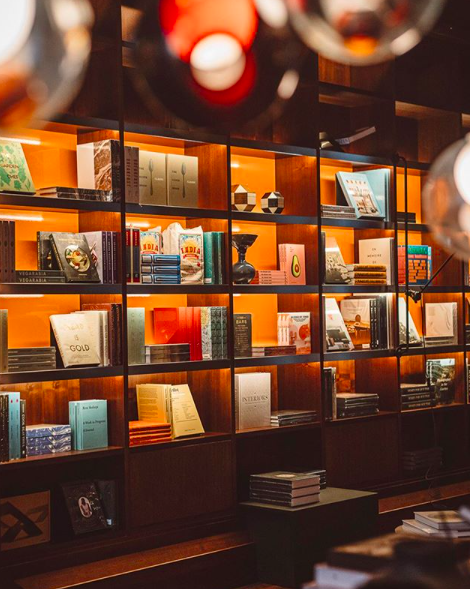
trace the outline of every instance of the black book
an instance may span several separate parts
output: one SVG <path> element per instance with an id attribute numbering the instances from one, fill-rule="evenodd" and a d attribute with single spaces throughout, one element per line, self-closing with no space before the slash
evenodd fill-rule
<path id="1" fill-rule="evenodd" d="M 117 495 L 117 486 L 115 480 L 97 480 L 96 485 L 106 521 L 108 527 L 112 528 L 117 526 L 118 522 Z"/>
<path id="2" fill-rule="evenodd" d="M 0 395 L 0 462 L 8 462 L 10 453 L 9 450 L 9 399 L 8 395 Z"/>
<path id="3" fill-rule="evenodd" d="M 52 244 L 50 236 L 50 232 L 37 232 L 37 247 L 38 265 L 38 269 L 43 270 L 53 270 L 58 271 L 60 270 L 58 262 L 53 252 Z"/>
<path id="4" fill-rule="evenodd" d="M 234 314 L 234 343 L 235 357 L 248 357 L 252 356 L 252 318 L 251 314 Z"/>
<path id="5" fill-rule="evenodd" d="M 97 488 L 94 482 L 82 482 L 78 483 L 61 484 L 62 490 L 69 515 L 72 528 L 75 535 L 79 535 L 106 529 L 108 528 Z"/>
<path id="6" fill-rule="evenodd" d="M 328 367 L 323 369 L 324 386 L 325 396 L 325 404 L 324 402 L 326 417 L 328 419 L 334 419 L 336 416 L 336 409 L 337 405 L 336 400 L 336 367 Z"/>
<path id="7" fill-rule="evenodd" d="M 67 282 L 100 282 L 99 276 L 92 258 L 88 243 L 85 236 L 81 234 L 63 233 L 51 233 L 50 236 L 55 257 L 60 269 L 64 272 Z"/>

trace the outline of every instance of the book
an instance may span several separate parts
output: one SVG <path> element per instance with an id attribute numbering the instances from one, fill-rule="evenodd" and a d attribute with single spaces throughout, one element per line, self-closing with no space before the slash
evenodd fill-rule
<path id="1" fill-rule="evenodd" d="M 100 448 L 106 448 L 108 445 L 108 425 L 107 400 L 92 399 L 94 400 L 73 401 L 69 402 L 69 411 L 70 423 L 72 434 L 73 450 L 88 450 Z"/>
<path id="2" fill-rule="evenodd" d="M 337 204 L 345 204 L 354 208 L 358 219 L 365 218 L 370 218 L 383 219 L 384 217 L 374 194 L 368 178 L 365 174 L 359 173 L 337 172 L 336 179 L 337 184 L 336 188 Z"/>
<path id="3" fill-rule="evenodd" d="M 163 240 L 161 231 L 157 230 L 150 230 L 148 231 L 140 231 L 140 245 L 141 257 L 143 254 L 152 255 L 159 255 L 163 254 Z"/>
<path id="4" fill-rule="evenodd" d="M 342 299 L 340 303 L 340 308 L 343 319 L 354 347 L 358 349 L 367 349 L 371 348 L 371 309 L 372 299 L 364 298 L 349 297 L 351 298 Z"/>
<path id="5" fill-rule="evenodd" d="M 51 232 L 38 232 L 37 234 L 37 264 L 39 270 L 50 271 L 60 271 L 65 275 L 61 269 L 58 261 L 54 253 L 51 238 Z"/>
<path id="6" fill-rule="evenodd" d="M 171 424 L 174 438 L 178 438 L 202 434 L 205 432 L 189 387 L 187 384 L 171 386 Z"/>
<path id="7" fill-rule="evenodd" d="M 50 237 L 54 254 L 56 258 L 59 269 L 63 271 L 67 282 L 99 282 L 100 278 L 96 269 L 86 238 L 83 234 L 61 233 L 51 233 Z"/>
<path id="8" fill-rule="evenodd" d="M 235 374 L 235 398 L 236 430 L 255 428 L 269 427 L 271 420 L 271 375 L 268 371 L 267 373 L 255 373 Z"/>
<path id="9" fill-rule="evenodd" d="M 56 342 L 62 364 L 66 368 L 73 366 L 96 366 L 100 364 L 100 360 L 98 348 L 99 342 L 93 340 L 92 333 L 87 315 L 82 315 L 74 313 L 66 315 L 54 315 L 50 316 L 53 340 L 52 345 Z"/>
<path id="10" fill-rule="evenodd" d="M 128 360 L 130 365 L 135 364 L 145 364 L 145 308 L 133 308 L 129 307 L 127 311 L 128 348 Z"/>
<path id="11" fill-rule="evenodd" d="M 77 145 L 77 168 L 78 184 L 80 188 L 112 191 L 114 201 L 121 201 L 121 181 L 120 148 L 119 141 L 107 139 L 98 142 L 82 144 Z M 131 155 L 130 151 L 126 148 L 125 153 L 125 160 L 124 164 L 125 168 L 133 168 L 129 162 Z M 129 192 L 129 181 L 126 185 L 126 192 Z"/>
<path id="12" fill-rule="evenodd" d="M 287 284 L 292 285 L 306 285 L 305 247 L 303 244 L 279 244 L 279 268 L 286 272 L 287 280 Z"/>
<path id="13" fill-rule="evenodd" d="M 24 152 L 22 143 L 4 140 L 0 140 L 0 192 L 7 192 L 25 194 L 35 194 L 35 189 L 34 184 Z"/>
<path id="14" fill-rule="evenodd" d="M 8 369 L 8 310 L 0 309 L 0 373 L 5 373 Z"/>
<path id="15" fill-rule="evenodd" d="M 458 345 L 458 306 L 456 302 L 450 303 L 425 303 L 425 322 L 426 344 L 429 345 L 435 344 L 440 345 Z"/>
<path id="16" fill-rule="evenodd" d="M 287 507 L 294 508 L 317 503 L 320 501 L 319 492 L 311 495 L 288 499 L 288 498 L 281 497 L 275 494 L 267 493 L 257 493 L 250 490 L 250 500 L 255 502 Z"/>
<path id="17" fill-rule="evenodd" d="M 387 285 L 393 285 L 394 267 L 394 252 L 395 242 L 394 238 L 378 238 L 376 239 L 367 239 L 359 240 L 358 244 L 359 248 L 359 262 L 360 264 L 385 266 L 387 275 Z"/>
<path id="18" fill-rule="evenodd" d="M 340 249 L 335 238 L 331 237 L 326 237 L 326 234 L 322 232 L 322 240 L 324 241 L 325 263 L 325 276 L 324 280 L 325 284 L 347 284 L 349 281 L 349 274 Z"/>
<path id="19" fill-rule="evenodd" d="M 325 397 L 324 399 L 325 417 L 330 420 L 337 418 L 337 384 L 336 379 L 337 371 L 336 367 L 325 367 L 323 370 L 323 389 Z"/>
<path id="20" fill-rule="evenodd" d="M 9 441 L 10 437 L 9 432 L 9 399 L 7 395 L 0 395 L 0 462 L 7 462 L 10 460 L 10 456 Z"/>
<path id="21" fill-rule="evenodd" d="M 83 310 L 75 313 L 86 315 L 91 334 L 92 340 L 95 344 L 95 348 L 99 356 L 100 361 L 99 366 L 110 366 L 109 334 L 109 328 L 108 324 L 109 318 L 107 310 Z"/>
<path id="22" fill-rule="evenodd" d="M 62 271 L 56 270 L 16 270 L 13 282 L 20 283 L 36 283 L 40 284 L 61 283 L 66 283 L 65 275 Z"/>
<path id="23" fill-rule="evenodd" d="M 433 527 L 427 525 L 415 519 L 416 520 L 403 520 L 403 531 L 413 534 L 430 537 L 447 539 L 470 538 L 470 528 L 463 530 L 439 530 Z"/>
<path id="24" fill-rule="evenodd" d="M 351 350 L 355 348 L 345 324 L 336 300 L 333 298 L 325 298 L 325 323 L 326 347 L 327 351 L 332 351 Z"/>
<path id="25" fill-rule="evenodd" d="M 20 396 L 20 392 L 0 392 L 0 397 L 6 398 L 6 404 L 4 400 L 4 406 L 8 413 L 7 417 L 8 429 L 8 446 L 9 452 L 8 456 L 9 460 L 17 460 L 21 458 L 21 417 Z"/>
<path id="26" fill-rule="evenodd" d="M 309 312 L 290 312 L 288 313 L 278 313 L 278 342 L 279 346 L 290 346 L 295 345 L 297 354 L 311 354 L 311 318 Z"/>
<path id="27" fill-rule="evenodd" d="M 169 206 L 175 206 L 191 208 L 197 208 L 198 204 L 198 158 L 184 155 L 169 154 L 166 156 L 167 170 L 167 183 L 168 197 L 167 202 Z"/>
<path id="28" fill-rule="evenodd" d="M 100 202 L 113 202 L 113 195 L 112 191 L 106 190 L 89 189 L 68 187 L 44 187 L 37 190 L 37 196 L 47 198 L 58 198 L 78 200 L 86 200 Z"/>
<path id="29" fill-rule="evenodd" d="M 436 400 L 438 404 L 450 404 L 455 401 L 456 385 L 456 363 L 455 358 L 430 359 L 426 360 L 426 374 L 428 382 L 435 390 Z"/>
<path id="30" fill-rule="evenodd" d="M 104 514 L 98 491 L 94 482 L 91 481 L 87 482 L 60 484 L 69 516 L 72 529 L 75 535 L 80 535 L 105 529 L 108 527 Z"/>
<path id="31" fill-rule="evenodd" d="M 466 531 L 470 529 L 470 524 L 465 520 L 462 517 L 457 511 L 447 510 L 445 511 L 432 511 L 414 512 L 415 520 L 424 524 L 429 527 L 444 531 L 451 530 L 462 531 Z"/>
<path id="32" fill-rule="evenodd" d="M 171 417 L 168 413 L 167 396 L 170 385 L 160 384 L 152 384 L 136 384 L 137 408 L 139 421 L 150 422 L 158 422 L 162 423 L 169 422 Z"/>
<path id="33" fill-rule="evenodd" d="M 166 154 L 152 152 L 140 149 L 139 154 L 139 200 L 140 204 L 151 205 L 168 205 L 166 159 Z"/>
<path id="34" fill-rule="evenodd" d="M 108 268 L 112 265 L 112 260 L 108 259 L 107 238 L 107 232 L 101 231 L 97 231 L 93 232 L 89 232 L 83 233 L 89 246 L 92 260 L 98 273 L 99 279 L 102 284 L 108 283 Z"/>
<path id="35" fill-rule="evenodd" d="M 247 357 L 251 356 L 252 350 L 252 315 L 248 313 L 234 313 L 234 349 L 235 357 Z"/>
<path id="36" fill-rule="evenodd" d="M 204 232 L 203 236 L 204 256 L 204 284 L 223 284 L 224 280 L 225 247 L 225 234 L 221 232 Z"/>
<path id="37" fill-rule="evenodd" d="M 100 303 L 96 304 L 82 304 L 82 311 L 97 310 L 106 311 L 108 315 L 108 334 L 109 356 L 109 360 L 112 366 L 118 366 L 122 365 L 122 350 L 121 346 L 122 330 L 122 305 L 119 303 Z"/>
<path id="38" fill-rule="evenodd" d="M 412 286 L 423 286 L 427 284 L 432 277 L 432 247 L 423 245 L 408 245 L 408 284 Z M 405 246 L 398 246 L 398 276 L 399 284 L 406 284 L 406 255 Z"/>
<path id="39" fill-rule="evenodd" d="M 399 297 L 398 302 L 399 332 L 399 344 L 402 345 L 418 346 L 422 345 L 422 339 L 419 334 L 411 314 L 407 307 L 406 301 L 403 297 Z M 408 333 L 407 331 L 407 316 L 408 317 Z M 407 332 L 409 337 L 407 339 Z"/>
<path id="40" fill-rule="evenodd" d="M 118 519 L 117 485 L 116 480 L 96 480 L 95 483 L 108 528 L 113 528 L 117 526 L 119 522 Z"/>
<path id="41" fill-rule="evenodd" d="M 309 473 L 300 473 L 285 471 L 274 471 L 274 472 L 259 474 L 254 474 L 250 475 L 250 484 L 255 482 L 260 483 L 271 483 L 275 488 L 282 489 L 291 490 L 313 486 L 318 486 L 320 482 L 320 478 L 318 475 Z"/>
<path id="42" fill-rule="evenodd" d="M 388 168 L 381 168 L 383 169 L 365 170 L 360 173 L 365 175 L 368 180 L 378 206 L 382 218 L 387 219 L 389 215 L 390 187 L 391 185 L 391 170 Z"/>
<path id="43" fill-rule="evenodd" d="M 204 284 L 204 252 L 203 239 L 202 235 L 191 233 L 181 233 L 179 236 L 179 254 L 181 257 L 181 282 L 184 284 Z"/>
<path id="44" fill-rule="evenodd" d="M 51 535 L 50 527 L 51 523 L 50 500 L 50 491 L 41 492 L 0 498 L 0 552 L 47 543 L 51 540 Z"/>

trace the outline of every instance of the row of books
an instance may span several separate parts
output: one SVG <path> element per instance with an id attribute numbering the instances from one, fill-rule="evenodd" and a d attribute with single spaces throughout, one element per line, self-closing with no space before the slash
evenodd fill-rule
<path id="1" fill-rule="evenodd" d="M 322 482 L 326 485 L 326 471 L 321 470 L 300 473 L 284 471 L 278 471 L 267 473 L 250 475 L 249 488 L 250 500 L 255 502 L 281 506 L 282 507 L 294 508 L 314 504 L 320 502 L 320 492 L 323 487 Z"/>
<path id="2" fill-rule="evenodd" d="M 403 468 L 406 472 L 414 473 L 419 472 L 426 472 L 430 470 L 437 470 L 443 466 L 443 448 L 435 445 L 434 447 L 417 450 L 409 450 L 403 452 L 402 462 Z"/>
<path id="3" fill-rule="evenodd" d="M 323 371 L 324 397 L 324 409 L 326 419 L 331 420 L 358 417 L 363 417 L 379 413 L 379 395 L 374 393 L 364 393 L 338 392 L 338 386 L 337 371 L 336 367 L 325 367 Z"/>

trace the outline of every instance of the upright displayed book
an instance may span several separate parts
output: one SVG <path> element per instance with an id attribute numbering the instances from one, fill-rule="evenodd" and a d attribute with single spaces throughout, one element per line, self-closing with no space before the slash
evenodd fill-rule
<path id="1" fill-rule="evenodd" d="M 204 232 L 203 236 L 204 254 L 204 283 L 219 285 L 224 284 L 225 280 L 225 234 L 222 232 Z"/>
<path id="2" fill-rule="evenodd" d="M 193 229 L 185 229 L 178 223 L 171 223 L 163 233 L 164 253 L 168 255 L 179 255 L 181 260 L 181 280 L 183 284 L 204 284 L 204 240 L 202 227 L 198 227 Z"/>
<path id="3" fill-rule="evenodd" d="M 58 268 L 64 273 L 67 282 L 100 282 L 100 278 L 98 273 L 86 238 L 84 234 L 60 233 L 51 233 L 50 238 L 53 252 L 57 261 Z"/>
<path id="4" fill-rule="evenodd" d="M 4 140 L 0 140 L 0 192 L 7 192 L 23 194 L 35 194 L 35 189 L 34 184 L 24 152 L 21 143 Z"/>
<path id="5" fill-rule="evenodd" d="M 145 364 L 145 308 L 133 308 L 129 307 L 127 311 L 128 350 L 128 361 L 130 365 Z"/>
<path id="6" fill-rule="evenodd" d="M 380 208 L 371 186 L 368 178 L 365 174 L 359 173 L 338 172 L 336 175 L 337 187 L 337 203 L 347 205 L 354 208 L 358 219 L 365 218 L 370 218 L 383 219 L 385 215 Z"/>
<path id="7" fill-rule="evenodd" d="M 83 482 L 61 484 L 61 487 L 67 510 L 69 515 L 71 527 L 74 535 L 80 535 L 107 529 L 108 527 L 100 497 L 96 484 L 92 481 L 87 481 Z"/>
<path id="8" fill-rule="evenodd" d="M 69 402 L 69 416 L 72 433 L 73 450 L 88 450 L 108 447 L 108 412 L 106 400 L 93 399 L 91 400 L 73 401 Z"/>
<path id="9" fill-rule="evenodd" d="M 91 324 L 91 318 L 85 314 L 73 313 L 66 315 L 54 315 L 50 316 L 51 328 L 51 346 L 58 348 L 57 365 L 67 368 L 74 366 L 98 366 L 101 361 L 99 353 L 99 340 L 93 336 Z"/>
<path id="10" fill-rule="evenodd" d="M 422 339 L 419 334 L 410 311 L 408 310 L 406 300 L 402 297 L 398 297 L 399 337 L 399 344 L 402 345 L 418 346 L 422 345 Z"/>
<path id="11" fill-rule="evenodd" d="M 107 310 L 83 310 L 75 313 L 85 315 L 91 332 L 92 341 L 93 341 L 100 360 L 99 366 L 106 366 L 110 365 L 110 352 L 109 348 L 110 344 L 109 339 L 109 324 L 108 326 L 109 316 Z"/>
<path id="12" fill-rule="evenodd" d="M 349 280 L 348 270 L 343 258 L 341 251 L 335 238 L 333 237 L 327 237 L 323 231 L 322 233 L 322 240 L 324 244 L 325 260 L 325 276 L 324 280 L 325 284 L 347 284 Z"/>
<path id="13" fill-rule="evenodd" d="M 378 265 L 386 267 L 387 282 L 388 286 L 393 284 L 392 278 L 394 275 L 394 263 L 395 255 L 394 250 L 395 246 L 395 242 L 394 238 L 379 238 L 375 239 L 367 239 L 359 240 L 358 244 L 359 248 L 359 263 L 366 265 Z"/>
<path id="14" fill-rule="evenodd" d="M 0 281 L 4 283 L 11 283 L 16 282 L 16 225 L 15 221 L 2 220 L 0 223 Z"/>
<path id="15" fill-rule="evenodd" d="M 356 349 L 369 349 L 371 346 L 371 306 L 372 300 L 368 299 L 356 298 L 353 297 L 341 300 L 340 304 L 341 314 L 353 344 Z"/>
<path id="16" fill-rule="evenodd" d="M 366 170 L 360 173 L 367 177 L 382 217 L 386 220 L 389 216 L 390 195 L 391 177 L 391 170 L 388 168 L 384 168 L 380 169 Z"/>
<path id="17" fill-rule="evenodd" d="M 325 307 L 325 325 L 326 347 L 326 351 L 344 351 L 354 349 L 354 345 L 345 324 L 336 300 L 333 298 L 325 297 L 324 301 Z"/>
<path id="18" fill-rule="evenodd" d="M 408 284 L 412 286 L 424 286 L 432 277 L 432 250 L 431 246 L 421 245 L 408 245 Z M 398 276 L 399 284 L 406 284 L 406 250 L 405 246 L 398 245 Z"/>
<path id="19" fill-rule="evenodd" d="M 192 395 L 189 387 L 187 384 L 171 386 L 171 425 L 174 438 L 179 438 L 203 434 L 205 430 L 204 429 L 200 418 Z"/>
<path id="20" fill-rule="evenodd" d="M 279 244 L 279 268 L 286 272 L 287 284 L 292 285 L 306 285 L 305 247 L 303 244 Z"/>
<path id="21" fill-rule="evenodd" d="M 324 398 L 325 416 L 327 420 L 337 419 L 337 381 L 336 379 L 337 371 L 336 367 L 325 367 L 323 370 L 323 384 Z"/>
<path id="22" fill-rule="evenodd" d="M 198 158 L 184 155 L 168 154 L 166 159 L 167 169 L 168 205 L 180 207 L 197 208 L 198 204 Z"/>
<path id="23" fill-rule="evenodd" d="M 109 364 L 113 366 L 122 366 L 122 348 L 121 344 L 122 334 L 122 305 L 119 303 L 99 303 L 95 304 L 82 304 L 82 311 L 103 311 L 107 313 L 108 319 L 107 318 L 108 333 L 107 338 L 108 342 Z"/>
<path id="24" fill-rule="evenodd" d="M 234 320 L 234 353 L 236 358 L 243 357 L 247 357 L 251 356 L 252 350 L 252 314 L 238 313 L 233 314 Z"/>
<path id="25" fill-rule="evenodd" d="M 458 305 L 455 301 L 450 303 L 425 303 L 425 321 L 426 329 L 425 342 L 427 346 L 458 345 Z"/>
<path id="26" fill-rule="evenodd" d="M 267 372 L 265 373 L 251 373 L 235 374 L 235 403 L 236 425 L 236 430 L 270 427 L 271 421 L 271 374 Z"/>
<path id="27" fill-rule="evenodd" d="M 435 393 L 437 404 L 451 404 L 455 401 L 456 389 L 456 363 L 455 358 L 442 358 L 438 359 L 428 359 L 426 362 L 426 374 L 429 384 L 435 388 Z"/>
<path id="28" fill-rule="evenodd" d="M 0 434 L 0 444 L 2 436 L 4 439 L 3 443 L 5 456 L 7 455 L 6 448 L 8 448 L 8 460 L 17 460 L 21 458 L 21 415 L 20 392 L 0 392 L 0 402 L 1 406 L 0 411 L 0 429 L 3 431 Z"/>
<path id="29" fill-rule="evenodd" d="M 92 259 L 99 276 L 101 283 L 106 284 L 114 284 L 118 283 L 120 279 L 119 270 L 119 236 L 118 232 L 100 231 L 88 232 L 83 234 L 86 239 L 90 249 Z"/>
<path id="30" fill-rule="evenodd" d="M 309 312 L 291 312 L 289 313 L 278 313 L 278 346 L 290 346 L 295 345 L 297 354 L 311 354 L 311 318 Z"/>
<path id="31" fill-rule="evenodd" d="M 166 155 L 159 153 L 139 149 L 139 200 L 140 204 L 151 205 L 167 205 L 167 184 L 166 161 Z"/>

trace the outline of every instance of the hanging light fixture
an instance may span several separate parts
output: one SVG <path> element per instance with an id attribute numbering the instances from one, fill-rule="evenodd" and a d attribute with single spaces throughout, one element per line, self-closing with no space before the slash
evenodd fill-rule
<path id="1" fill-rule="evenodd" d="M 90 29 L 93 22 L 93 12 L 88 0 L 0 0 L 0 105 L 0 129 L 7 129 L 27 125 L 31 120 L 48 118 L 56 114 L 70 103 L 77 91 L 86 67 L 91 47 Z"/>
<path id="2" fill-rule="evenodd" d="M 298 67 L 303 50 L 289 26 L 288 12 L 284 0 L 168 0 L 152 0 L 146 3 L 143 16 L 137 34 L 135 61 L 140 74 L 137 78 L 138 86 L 154 109 L 163 104 L 181 119 L 196 125 L 231 129 L 267 113 L 273 114 L 295 92 L 299 78 Z"/>
<path id="3" fill-rule="evenodd" d="M 442 11 L 446 0 L 286 0 L 294 27 L 307 45 L 312 49 L 328 58 L 341 63 L 356 65 L 366 65 L 379 63 L 403 54 L 410 50 L 419 43 L 423 35 L 430 31 Z"/>
<path id="4" fill-rule="evenodd" d="M 432 230 L 437 241 L 446 249 L 461 259 L 466 260 L 470 259 L 470 134 L 463 139 L 447 148 L 435 161 L 431 168 L 423 193 L 423 204 L 426 221 Z"/>

